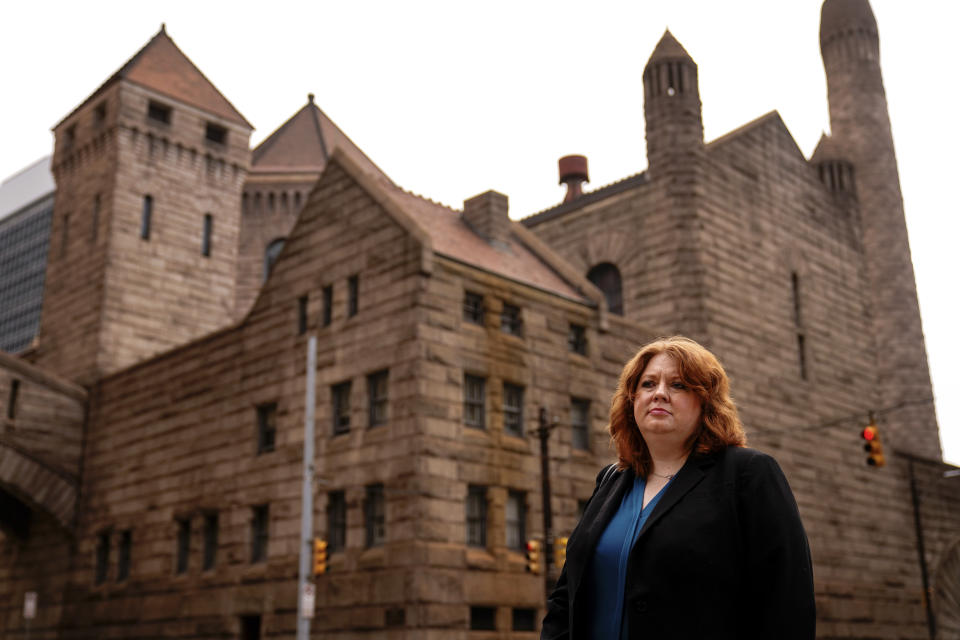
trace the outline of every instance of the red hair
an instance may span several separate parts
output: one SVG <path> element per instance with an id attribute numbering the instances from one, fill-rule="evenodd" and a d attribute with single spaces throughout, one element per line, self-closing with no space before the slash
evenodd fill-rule
<path id="1" fill-rule="evenodd" d="M 676 361 L 681 381 L 700 398 L 702 408 L 701 423 L 687 444 L 694 451 L 701 454 L 709 454 L 731 446 L 745 446 L 746 438 L 736 407 L 729 393 L 729 380 L 721 364 L 711 352 L 693 340 L 679 336 L 658 339 L 642 347 L 623 368 L 611 405 L 609 431 L 619 457 L 619 468 L 632 467 L 638 476 L 646 477 L 652 466 L 649 450 L 635 420 L 633 409 L 634 399 L 639 380 L 650 360 L 659 354 L 667 354 Z"/>

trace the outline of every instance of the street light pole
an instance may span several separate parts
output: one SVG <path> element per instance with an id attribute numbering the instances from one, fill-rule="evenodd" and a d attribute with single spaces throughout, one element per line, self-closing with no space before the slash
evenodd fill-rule
<path id="1" fill-rule="evenodd" d="M 549 450 L 548 443 L 550 432 L 556 425 L 549 424 L 547 417 L 547 409 L 541 406 L 539 410 L 539 424 L 536 432 L 540 440 L 541 466 L 543 527 L 544 536 L 543 555 L 545 598 L 549 598 L 553 585 L 550 574 L 551 553 L 548 551 L 552 544 L 553 535 L 552 522 L 551 493 L 549 466 Z"/>
<path id="2" fill-rule="evenodd" d="M 314 586 L 308 579 L 311 569 L 313 509 L 314 449 L 315 415 L 315 386 L 317 339 L 313 334 L 309 339 L 307 347 L 305 409 L 303 456 L 303 475 L 301 505 L 301 522 L 299 568 L 297 599 L 297 617 L 296 640 L 309 640 L 310 622 L 313 615 L 313 602 L 306 594 L 315 597 Z"/>

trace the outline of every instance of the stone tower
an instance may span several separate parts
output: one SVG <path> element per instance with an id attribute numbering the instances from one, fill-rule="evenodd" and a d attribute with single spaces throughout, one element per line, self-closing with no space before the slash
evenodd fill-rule
<path id="1" fill-rule="evenodd" d="M 878 360 L 879 396 L 884 408 L 899 407 L 882 415 L 891 439 L 898 449 L 935 459 L 941 458 L 941 452 L 902 200 L 898 171 L 880 66 L 878 28 L 868 0 L 825 0 L 821 12 L 820 46 L 827 79 L 832 139 L 853 166 L 853 178 L 859 204 L 866 275 L 871 288 L 872 311 Z"/>
<path id="2" fill-rule="evenodd" d="M 57 189 L 40 332 L 35 358 L 39 363 L 83 384 L 230 324 L 233 315 L 241 189 L 249 166 L 249 135 L 252 127 L 180 50 L 162 28 L 149 43 L 54 129 L 56 142 L 52 165 Z"/>

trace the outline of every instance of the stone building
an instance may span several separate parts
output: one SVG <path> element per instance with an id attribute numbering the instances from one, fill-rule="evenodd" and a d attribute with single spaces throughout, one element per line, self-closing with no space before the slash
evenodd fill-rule
<path id="1" fill-rule="evenodd" d="M 48 245 L 39 334 L 16 354 L 0 353 L 0 637 L 75 638 L 292 638 L 296 624 L 301 478 L 308 338 L 317 337 L 314 528 L 330 543 L 329 571 L 318 578 L 314 638 L 534 638 L 544 607 L 543 577 L 527 573 L 523 542 L 543 535 L 540 444 L 531 434 L 542 406 L 550 423 L 551 510 L 556 534 L 571 530 L 599 469 L 610 457 L 604 419 L 617 374 L 635 347 L 660 333 L 687 333 L 716 351 L 730 372 L 752 445 L 776 455 L 795 490 L 814 556 L 820 638 L 924 638 L 959 634 L 960 488 L 945 479 L 879 64 L 876 24 L 866 0 L 826 0 L 820 42 L 828 80 L 832 133 L 807 161 L 775 111 L 709 143 L 703 140 L 696 63 L 668 31 L 654 50 L 643 73 L 649 166 L 645 172 L 585 193 L 586 161 L 573 157 L 560 161 L 570 195 L 558 206 L 513 222 L 505 195 L 490 191 L 467 199 L 459 212 L 407 192 L 393 182 L 309 101 L 256 149 L 248 149 L 250 125 L 162 31 L 55 128 L 55 196 Z M 885 440 L 887 466 L 868 468 L 859 434 L 873 412 Z M 38 594 L 37 617 L 27 622 L 21 611 L 26 592 Z"/>

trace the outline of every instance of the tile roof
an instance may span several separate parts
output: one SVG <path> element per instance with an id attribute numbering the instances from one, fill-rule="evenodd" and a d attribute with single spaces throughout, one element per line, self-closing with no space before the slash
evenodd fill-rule
<path id="1" fill-rule="evenodd" d="M 161 26 L 160 31 L 139 51 L 78 107 L 70 115 L 74 113 L 96 98 L 112 85 L 122 79 L 153 90 L 177 100 L 252 129 L 253 127 L 204 75 L 177 46 L 165 31 L 165 26 Z"/>
<path id="2" fill-rule="evenodd" d="M 289 119 L 255 148 L 252 154 L 251 172 L 256 173 L 303 171 L 320 173 L 335 149 L 339 149 L 350 156 L 363 170 L 373 175 L 389 179 L 315 103 L 313 94 L 309 94 L 307 103 Z"/>
<path id="3" fill-rule="evenodd" d="M 646 172 L 641 172 L 583 194 L 573 200 L 559 204 L 548 209 L 532 214 L 519 222 L 528 228 L 563 215 L 567 213 L 621 192 L 646 184 L 649 180 Z"/>

